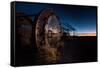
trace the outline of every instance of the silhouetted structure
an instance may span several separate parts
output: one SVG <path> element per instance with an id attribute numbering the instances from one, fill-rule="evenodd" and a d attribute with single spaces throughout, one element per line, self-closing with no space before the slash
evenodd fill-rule
<path id="1" fill-rule="evenodd" d="M 77 30 L 71 25 L 67 23 L 63 24 L 65 23 L 61 24 L 62 31 L 64 36 L 76 36 L 76 32 Z"/>

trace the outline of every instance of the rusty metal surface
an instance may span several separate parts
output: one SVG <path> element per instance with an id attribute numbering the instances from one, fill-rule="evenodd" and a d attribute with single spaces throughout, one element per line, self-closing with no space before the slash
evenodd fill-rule
<path id="1" fill-rule="evenodd" d="M 57 49 L 61 46 L 63 46 L 63 44 L 60 39 L 60 32 L 56 33 L 52 33 L 52 37 L 50 38 L 48 38 L 48 34 L 49 28 L 47 28 L 48 24 L 48 20 L 50 16 L 55 16 L 57 19 L 59 21 L 57 17 L 53 11 L 51 10 L 45 10 L 41 12 L 41 13 L 38 17 L 36 22 L 35 33 L 36 45 L 38 49 L 38 63 L 42 64 L 40 63 L 42 62 L 43 63 L 44 61 L 45 64 L 52 63 L 59 63 L 61 55 L 60 50 Z M 58 22 L 57 22 L 58 24 L 60 23 Z M 52 29 L 51 31 L 53 32 Z M 59 38 L 58 40 L 56 39 Z M 59 27 L 60 29 L 60 26 Z"/>
<path id="2" fill-rule="evenodd" d="M 21 16 L 26 14 L 22 13 L 16 13 L 16 28 L 17 32 L 15 33 L 17 33 L 17 37 L 19 42 L 17 43 L 20 43 L 20 47 L 25 48 L 31 47 L 32 43 L 31 39 L 32 41 L 32 19 L 29 17 L 21 17 Z M 19 16 L 20 16 L 20 17 L 19 18 Z"/>

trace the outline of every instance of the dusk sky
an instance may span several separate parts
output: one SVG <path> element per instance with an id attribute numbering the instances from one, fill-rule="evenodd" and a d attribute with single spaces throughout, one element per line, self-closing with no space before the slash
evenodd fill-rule
<path id="1" fill-rule="evenodd" d="M 42 9 L 47 8 L 53 8 L 53 9 L 56 14 L 60 19 L 61 24 L 68 23 L 74 27 L 75 29 L 76 27 L 77 32 L 80 33 L 96 33 L 96 27 L 97 13 L 97 9 L 95 5 L 94 7 L 92 6 L 93 7 L 87 6 L 80 6 L 66 5 L 61 5 L 47 4 L 43 4 L 39 3 L 41 4 L 33 3 L 35 4 L 31 3 L 16 3 L 16 11 L 18 12 L 22 12 L 26 14 L 38 14 Z M 33 18 L 34 20 L 34 17 Z"/>

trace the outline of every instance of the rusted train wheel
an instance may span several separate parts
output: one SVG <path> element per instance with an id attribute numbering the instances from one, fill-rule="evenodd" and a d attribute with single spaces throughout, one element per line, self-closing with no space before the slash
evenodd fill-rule
<path id="1" fill-rule="evenodd" d="M 45 10 L 43 11 L 42 11 L 38 17 L 36 22 L 35 35 L 36 39 L 35 37 L 36 41 L 36 43 L 37 47 L 41 47 L 45 45 L 45 25 L 47 24 L 47 20 L 49 16 L 53 14 L 53 13 L 54 12 Z"/>
<path id="2" fill-rule="evenodd" d="M 36 22 L 35 31 L 35 35 L 36 45 L 38 49 L 39 53 L 39 58 L 40 58 L 39 62 L 45 61 L 45 63 L 57 63 L 59 58 L 59 51 L 56 49 L 59 47 L 59 43 L 61 36 L 61 32 L 59 19 L 52 10 L 48 9 L 50 10 L 47 9 L 45 10 L 43 10 L 37 18 Z"/>

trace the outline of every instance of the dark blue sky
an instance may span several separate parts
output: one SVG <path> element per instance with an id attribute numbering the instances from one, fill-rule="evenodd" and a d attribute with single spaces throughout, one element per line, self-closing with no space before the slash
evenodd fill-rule
<path id="1" fill-rule="evenodd" d="M 27 14 L 38 14 L 42 9 L 47 8 L 53 8 L 57 16 L 59 16 L 61 24 L 68 23 L 77 29 L 78 33 L 96 33 L 96 26 L 97 14 L 96 16 L 97 12 L 97 8 L 94 6 L 95 7 L 91 6 L 92 7 L 88 6 L 80 6 L 66 5 L 59 5 L 55 4 L 57 5 L 51 4 L 44 4 L 38 3 L 40 4 L 36 3 L 18 3 L 17 1 L 16 6 L 16 11 L 19 12 L 23 12 Z"/>

